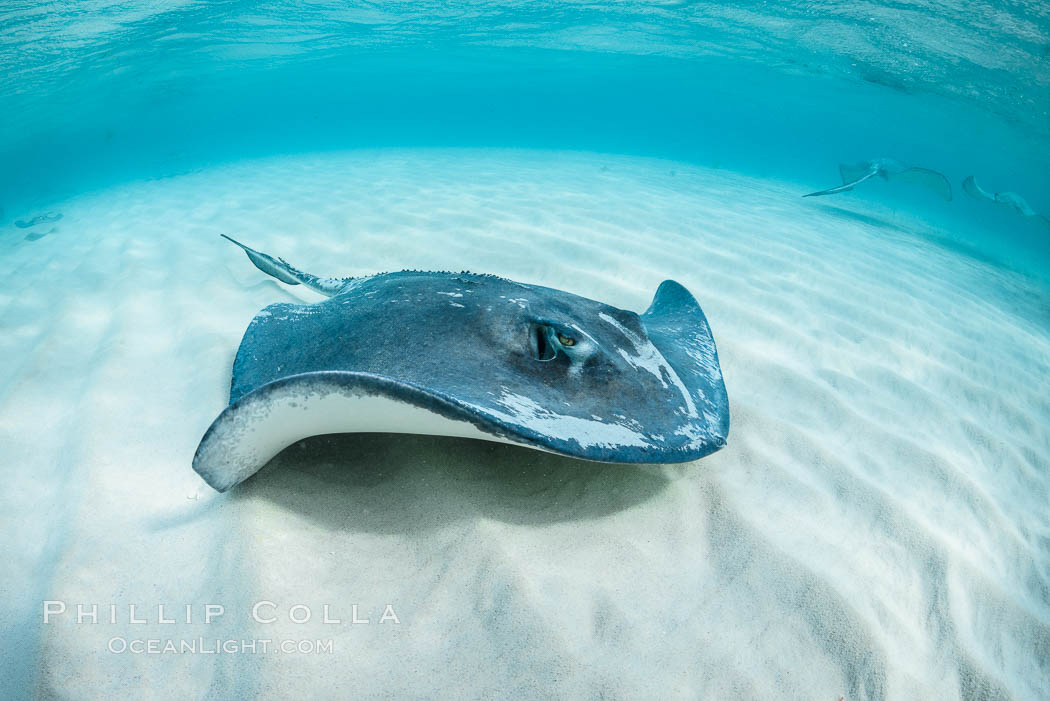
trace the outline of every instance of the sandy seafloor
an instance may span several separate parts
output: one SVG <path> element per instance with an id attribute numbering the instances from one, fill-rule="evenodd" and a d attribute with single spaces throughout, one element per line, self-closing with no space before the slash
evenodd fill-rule
<path id="1" fill-rule="evenodd" d="M 1050 699 L 1050 322 L 1046 286 L 949 246 L 948 234 L 907 213 L 853 198 L 801 199 L 805 187 L 665 161 L 587 154 L 499 151 L 386 151 L 297 156 L 245 162 L 81 195 L 46 208 L 64 214 L 52 233 L 32 242 L 10 223 L 0 230 L 0 431 L 6 480 L 0 496 L 9 556 L 1 571 L 9 678 L 33 685 L 43 698 L 361 697 L 950 699 L 958 698 Z M 692 290 L 712 323 L 731 401 L 729 447 L 700 462 L 669 466 L 609 466 L 480 441 L 400 435 L 337 436 L 306 441 L 287 450 L 253 479 L 224 496 L 211 491 L 189 467 L 200 436 L 226 403 L 234 351 L 252 315 L 270 302 L 321 299 L 263 277 L 221 232 L 322 275 L 353 275 L 403 268 L 476 270 L 563 289 L 641 312 L 662 279 L 674 278 Z M 115 654 L 106 650 L 110 639 L 197 639 L 333 640 L 332 654 Z M 43 626 L 41 601 L 99 604 L 100 623 L 76 625 L 70 612 Z M 250 606 L 261 599 L 278 604 L 279 623 L 252 623 Z M 293 603 L 310 606 L 314 619 L 298 626 L 286 618 Z M 225 615 L 208 626 L 199 623 L 208 602 L 225 606 Z M 180 623 L 157 623 L 160 602 L 177 612 Z M 128 623 L 129 603 L 138 604 L 150 623 Z M 368 333 L 411 336 L 409 329 L 375 328 Z M 390 603 L 401 623 L 377 622 Z M 342 624 L 320 623 L 324 603 Z M 352 604 L 370 624 L 350 624 Z M 182 622 L 184 605 L 193 604 L 194 623 Z"/>

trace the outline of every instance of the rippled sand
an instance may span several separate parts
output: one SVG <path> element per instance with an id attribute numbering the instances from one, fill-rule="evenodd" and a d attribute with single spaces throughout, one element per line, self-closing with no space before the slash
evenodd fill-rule
<path id="1" fill-rule="evenodd" d="M 47 698 L 164 690 L 165 696 L 477 696 L 591 698 L 1050 698 L 1050 314 L 1048 289 L 935 242 L 945 235 L 901 213 L 869 211 L 849 197 L 818 203 L 797 196 L 807 189 L 662 161 L 576 154 L 488 151 L 377 151 L 250 162 L 86 195 L 49 207 L 64 214 L 52 233 L 33 241 L 9 224 L 0 230 L 0 433 L 6 477 L 0 500 L 5 525 L 5 653 L 15 661 L 7 681 L 36 684 Z M 641 312 L 665 277 L 683 282 L 702 304 L 718 342 L 734 419 L 727 449 L 700 462 L 675 466 L 604 466 L 486 442 L 398 435 L 330 436 L 292 446 L 252 480 L 225 496 L 212 492 L 189 467 L 198 439 L 226 402 L 234 351 L 253 313 L 270 302 L 319 299 L 265 278 L 219 233 L 226 233 L 320 275 L 349 275 L 404 268 L 476 270 L 563 289 Z M 333 640 L 332 654 L 114 654 L 109 640 L 197 638 Z M 278 623 L 253 624 L 250 608 L 260 599 L 277 603 Z M 45 627 L 40 620 L 43 599 L 66 601 L 70 610 Z M 100 604 L 99 625 L 75 624 L 75 604 Z M 294 603 L 310 606 L 312 621 L 297 626 L 286 615 Z M 224 604 L 226 613 L 208 626 L 200 622 L 205 603 Z M 156 622 L 159 603 L 179 613 L 175 625 Z M 131 602 L 150 623 L 128 623 Z M 389 603 L 401 624 L 378 622 Z M 323 604 L 342 624 L 321 623 Z"/>

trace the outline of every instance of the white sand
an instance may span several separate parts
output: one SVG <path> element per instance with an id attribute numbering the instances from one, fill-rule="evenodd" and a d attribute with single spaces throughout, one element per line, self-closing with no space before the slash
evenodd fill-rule
<path id="1" fill-rule="evenodd" d="M 0 230 L 0 442 L 4 466 L 3 679 L 7 684 L 34 684 L 45 697 L 225 697 L 476 696 L 591 698 L 1050 698 L 1050 434 L 1048 289 L 932 242 L 921 221 L 853 199 L 803 200 L 808 186 L 773 183 L 667 162 L 592 155 L 491 151 L 380 151 L 249 162 L 82 196 L 47 208 L 64 213 L 55 233 L 33 242 L 10 224 Z M 220 231 L 321 275 L 347 275 L 402 268 L 471 269 L 561 288 L 642 312 L 662 279 L 675 278 L 694 292 L 712 322 L 730 395 L 733 421 L 728 448 L 698 463 L 664 467 L 602 466 L 478 440 L 373 435 L 317 439 L 292 447 L 252 480 L 225 496 L 212 492 L 189 467 L 200 435 L 226 403 L 233 354 L 250 317 L 267 303 L 319 297 L 263 278 Z M 332 654 L 113 654 L 109 639 L 193 639 L 333 640 Z M 262 599 L 279 604 L 279 623 L 253 624 L 250 607 Z M 194 623 L 158 624 L 157 603 L 179 614 L 192 603 Z M 76 603 L 100 604 L 99 624 L 75 624 Z M 71 611 L 43 626 L 43 600 L 66 601 Z M 286 619 L 292 604 L 310 605 L 314 620 L 299 626 Z M 206 603 L 223 604 L 227 613 L 210 625 L 199 623 Z M 127 623 L 132 602 L 150 623 Z M 343 624 L 320 624 L 324 603 Z M 401 624 L 377 622 L 390 603 Z M 349 624 L 353 603 L 371 624 Z"/>

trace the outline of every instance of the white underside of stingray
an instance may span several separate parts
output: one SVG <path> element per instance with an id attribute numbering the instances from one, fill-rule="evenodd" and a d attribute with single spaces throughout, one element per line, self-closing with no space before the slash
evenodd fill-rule
<path id="1" fill-rule="evenodd" d="M 406 433 L 479 439 L 510 444 L 520 443 L 480 430 L 469 422 L 450 419 L 413 404 L 363 390 L 333 385 L 320 392 L 313 390 L 305 392 L 298 383 L 286 383 L 263 394 L 250 395 L 228 411 L 236 412 L 232 421 L 218 422 L 202 441 L 196 461 L 208 473 L 201 476 L 218 490 L 223 491 L 244 480 L 286 448 L 307 436 L 343 433 Z"/>

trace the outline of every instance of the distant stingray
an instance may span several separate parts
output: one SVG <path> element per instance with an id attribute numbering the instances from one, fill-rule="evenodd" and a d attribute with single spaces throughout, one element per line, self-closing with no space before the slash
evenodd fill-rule
<path id="1" fill-rule="evenodd" d="M 1050 219 L 1034 211 L 1028 204 L 1026 200 L 1016 193 L 1012 192 L 999 192 L 991 194 L 981 188 L 976 181 L 974 176 L 970 175 L 963 182 L 962 186 L 965 192 L 973 198 L 990 201 L 1010 207 L 1024 216 L 1037 219 L 1045 226 L 1050 227 Z"/>
<path id="2" fill-rule="evenodd" d="M 36 216 L 29 220 L 18 220 L 14 222 L 15 226 L 22 228 L 28 228 L 41 223 L 54 222 L 58 221 L 64 216 L 59 212 L 49 212 L 49 213 Z"/>
<path id="3" fill-rule="evenodd" d="M 802 197 L 830 195 L 853 190 L 855 186 L 876 176 L 888 181 L 899 182 L 920 185 L 931 189 L 947 201 L 952 201 L 952 189 L 949 180 L 942 174 L 933 170 L 916 167 L 910 167 L 892 159 L 880 158 L 855 165 L 839 164 L 842 185 L 824 190 L 806 194 Z"/>

